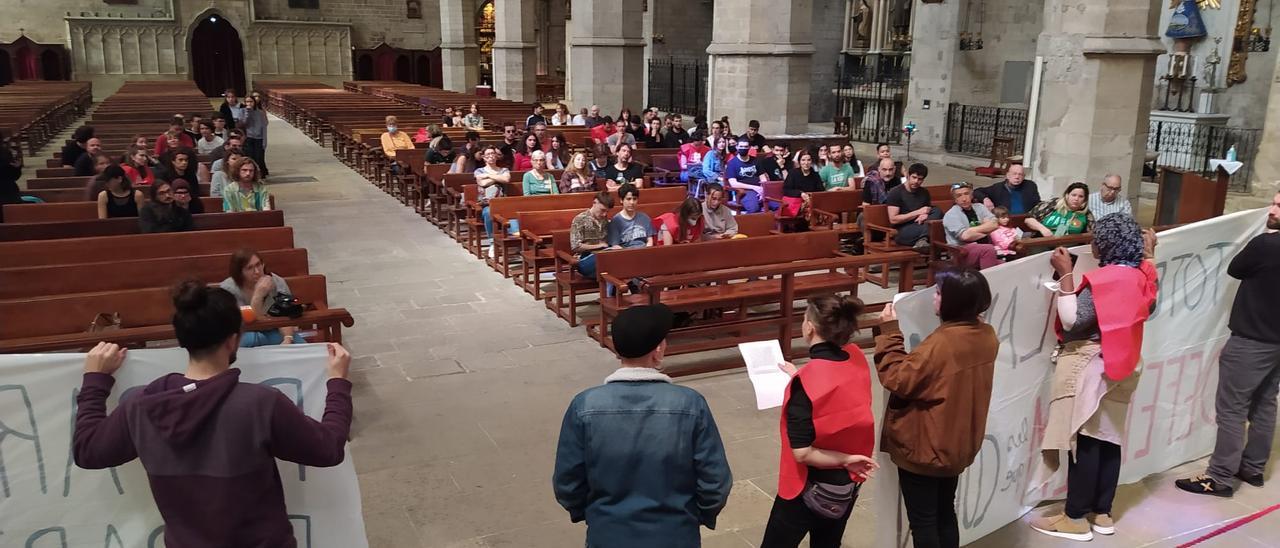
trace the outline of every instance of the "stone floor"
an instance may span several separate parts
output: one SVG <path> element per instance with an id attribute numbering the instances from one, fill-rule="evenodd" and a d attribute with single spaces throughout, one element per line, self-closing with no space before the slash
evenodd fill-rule
<path id="1" fill-rule="evenodd" d="M 289 125 L 272 119 L 268 157 L 273 177 L 314 177 L 318 182 L 289 182 L 270 185 L 300 246 L 309 250 L 312 271 L 328 276 L 330 304 L 349 308 L 357 322 L 345 335 L 353 354 L 356 416 L 352 445 L 370 544 L 375 547 L 581 547 L 583 532 L 554 501 L 550 485 L 555 443 L 564 407 L 577 391 L 599 383 L 617 364 L 611 355 L 472 257 L 445 235 L 354 173 Z M 777 410 L 756 411 L 750 385 L 742 370 L 680 382 L 705 394 L 720 426 L 736 483 L 717 530 L 704 533 L 707 547 L 749 547 L 759 543 L 775 489 L 778 450 Z M 1120 535 L 1093 541 L 1102 547 L 1171 546 L 1200 535 L 1217 525 L 1277 502 L 1280 480 L 1263 489 L 1247 488 L 1233 500 L 1210 499 L 1173 492 L 1170 473 L 1122 488 L 1118 504 Z M 1280 530 L 1280 513 L 1213 540 L 1204 546 L 1274 546 Z M 971 546 L 991 547 L 1060 545 L 1015 522 Z M 845 539 L 848 546 L 872 546 L 877 519 L 866 496 L 855 511 Z M 1192 463 L 1177 472 L 1199 470 L 1203 463 Z"/>

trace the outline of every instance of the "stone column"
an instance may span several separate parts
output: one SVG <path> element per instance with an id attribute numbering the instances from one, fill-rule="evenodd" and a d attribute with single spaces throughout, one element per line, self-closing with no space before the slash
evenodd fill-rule
<path id="1" fill-rule="evenodd" d="M 476 40 L 475 24 L 476 16 L 476 0 L 440 0 L 441 43 L 443 87 L 448 90 L 467 93 L 472 93 L 479 82 L 479 47 Z"/>
<path id="2" fill-rule="evenodd" d="M 1252 195 L 1266 199 L 1270 199 L 1276 191 L 1280 191 L 1280 140 L 1280 99 L 1271 99 L 1267 104 L 1261 140 L 1253 168 L 1253 173 L 1250 188 Z M 1276 55 L 1276 67 L 1267 97 L 1280 97 L 1280 55 Z"/>
<path id="3" fill-rule="evenodd" d="M 761 121 L 761 134 L 770 135 L 806 132 L 808 127 L 812 57 L 815 49 L 812 43 L 812 5 L 811 1 L 781 2 L 774 0 L 715 0 L 712 41 L 706 52 L 712 57 L 709 61 L 710 119 L 728 116 L 735 131 L 744 130 L 749 119 Z"/>
<path id="4" fill-rule="evenodd" d="M 1038 117 L 1030 161 L 1031 177 L 1039 183 L 1042 197 L 1058 196 L 1072 182 L 1083 181 L 1095 188 L 1107 173 L 1121 174 L 1130 198 L 1137 199 L 1148 131 L 1156 57 L 1166 51 L 1157 36 L 1160 11 L 1167 3 L 1151 0 L 1045 0 L 1043 29 L 1037 41 L 1037 54 L 1045 58 Z"/>
<path id="5" fill-rule="evenodd" d="M 493 67 L 495 92 L 499 98 L 522 102 L 536 102 L 536 46 L 534 29 L 535 21 L 534 0 L 495 0 L 495 41 L 493 45 Z"/>
<path id="6" fill-rule="evenodd" d="M 567 79 L 568 94 L 573 98 L 572 110 L 599 104 L 602 114 L 615 115 L 625 106 L 638 113 L 643 107 L 646 68 L 644 62 L 645 41 L 643 37 L 641 2 L 634 0 L 574 1 L 569 33 L 569 63 L 573 68 L 572 77 Z"/>
<path id="7" fill-rule="evenodd" d="M 915 122 L 918 128 L 912 139 L 913 151 L 942 153 L 944 149 L 947 110 L 957 83 L 958 69 L 959 42 L 961 2 L 915 4 L 916 23 L 912 48 L 909 88 L 903 114 L 903 123 Z M 888 2 L 882 2 L 879 7 L 884 8 L 875 17 L 881 31 L 877 35 L 879 47 L 887 47 L 889 40 Z"/>

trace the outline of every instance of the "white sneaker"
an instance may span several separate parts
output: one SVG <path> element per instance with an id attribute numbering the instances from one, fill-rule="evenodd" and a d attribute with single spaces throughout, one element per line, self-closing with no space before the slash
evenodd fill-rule
<path id="1" fill-rule="evenodd" d="M 488 248 L 488 257 L 492 260 L 495 256 L 495 249 L 494 245 L 490 244 Z"/>

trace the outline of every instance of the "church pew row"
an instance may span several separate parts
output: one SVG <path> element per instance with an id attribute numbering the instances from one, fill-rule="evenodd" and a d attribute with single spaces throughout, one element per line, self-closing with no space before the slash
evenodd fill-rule
<path id="1" fill-rule="evenodd" d="M 117 218 L 31 223 L 0 223 L 0 242 L 13 242 L 39 240 L 50 240 L 83 237 L 139 234 L 139 222 L 137 217 L 121 217 Z M 271 227 L 282 227 L 284 219 L 283 211 L 273 211 L 222 213 L 206 213 L 193 215 L 193 231 L 203 231 Z"/>
<path id="2" fill-rule="evenodd" d="M 85 185 L 75 188 L 61 188 L 32 190 L 22 191 L 23 195 L 36 197 L 47 203 L 76 202 L 84 201 L 85 195 Z M 199 183 L 199 194 L 202 196 L 208 196 L 210 191 L 210 183 Z"/>
<path id="3" fill-rule="evenodd" d="M 99 341 L 133 344 L 173 339 L 172 317 L 173 307 L 170 286 L 129 290 L 83 293 L 5 300 L 0 301 L 0 317 L 24 319 L 20 322 L 5 322 L 0 325 L 0 353 L 20 353 L 71 350 L 91 346 Z M 265 330 L 288 326 L 317 330 L 316 340 L 341 342 L 341 327 L 354 325 L 353 317 L 344 309 L 328 307 L 325 276 L 308 275 L 285 278 L 294 296 L 309 309 L 297 319 L 272 317 L 260 318 L 245 327 L 249 330 Z M 99 313 L 119 314 L 122 329 L 90 333 L 84 331 Z"/>
<path id="4" fill-rule="evenodd" d="M 3 209 L 5 223 L 35 223 L 97 219 L 97 202 L 85 201 L 71 202 L 40 203 L 32 204 L 4 204 Z M 218 213 L 222 211 L 223 199 L 214 197 L 204 197 L 200 199 L 206 213 Z"/>
<path id="5" fill-rule="evenodd" d="M 161 287 L 167 287 L 186 279 L 197 279 L 214 284 L 228 277 L 231 253 L 201 254 L 92 263 L 79 263 L 10 268 L 0 268 L 0 299 L 13 299 L 37 296 Z M 307 275 L 309 271 L 306 248 L 292 248 L 257 251 L 270 272 L 285 277 Z"/>
<path id="6" fill-rule="evenodd" d="M 61 81 L 16 81 L 0 88 L 0 132 L 10 136 L 15 147 L 32 155 L 86 111 L 92 103 L 92 85 L 87 82 Z"/>
<path id="7" fill-rule="evenodd" d="M 233 252 L 242 248 L 261 250 L 294 248 L 293 228 L 286 226 L 281 227 L 237 229 L 210 231 L 84 237 L 48 240 L 0 242 L 0 264 L 7 268 L 31 266 L 102 262 Z"/>

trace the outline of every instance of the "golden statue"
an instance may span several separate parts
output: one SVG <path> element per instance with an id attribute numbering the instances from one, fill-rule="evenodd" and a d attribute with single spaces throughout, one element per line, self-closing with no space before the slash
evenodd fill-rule
<path id="1" fill-rule="evenodd" d="M 1221 9 L 1221 0 L 1197 0 L 1198 7 L 1202 10 L 1209 9 Z M 1180 0 L 1172 0 L 1169 9 L 1175 9 L 1180 2 Z"/>

